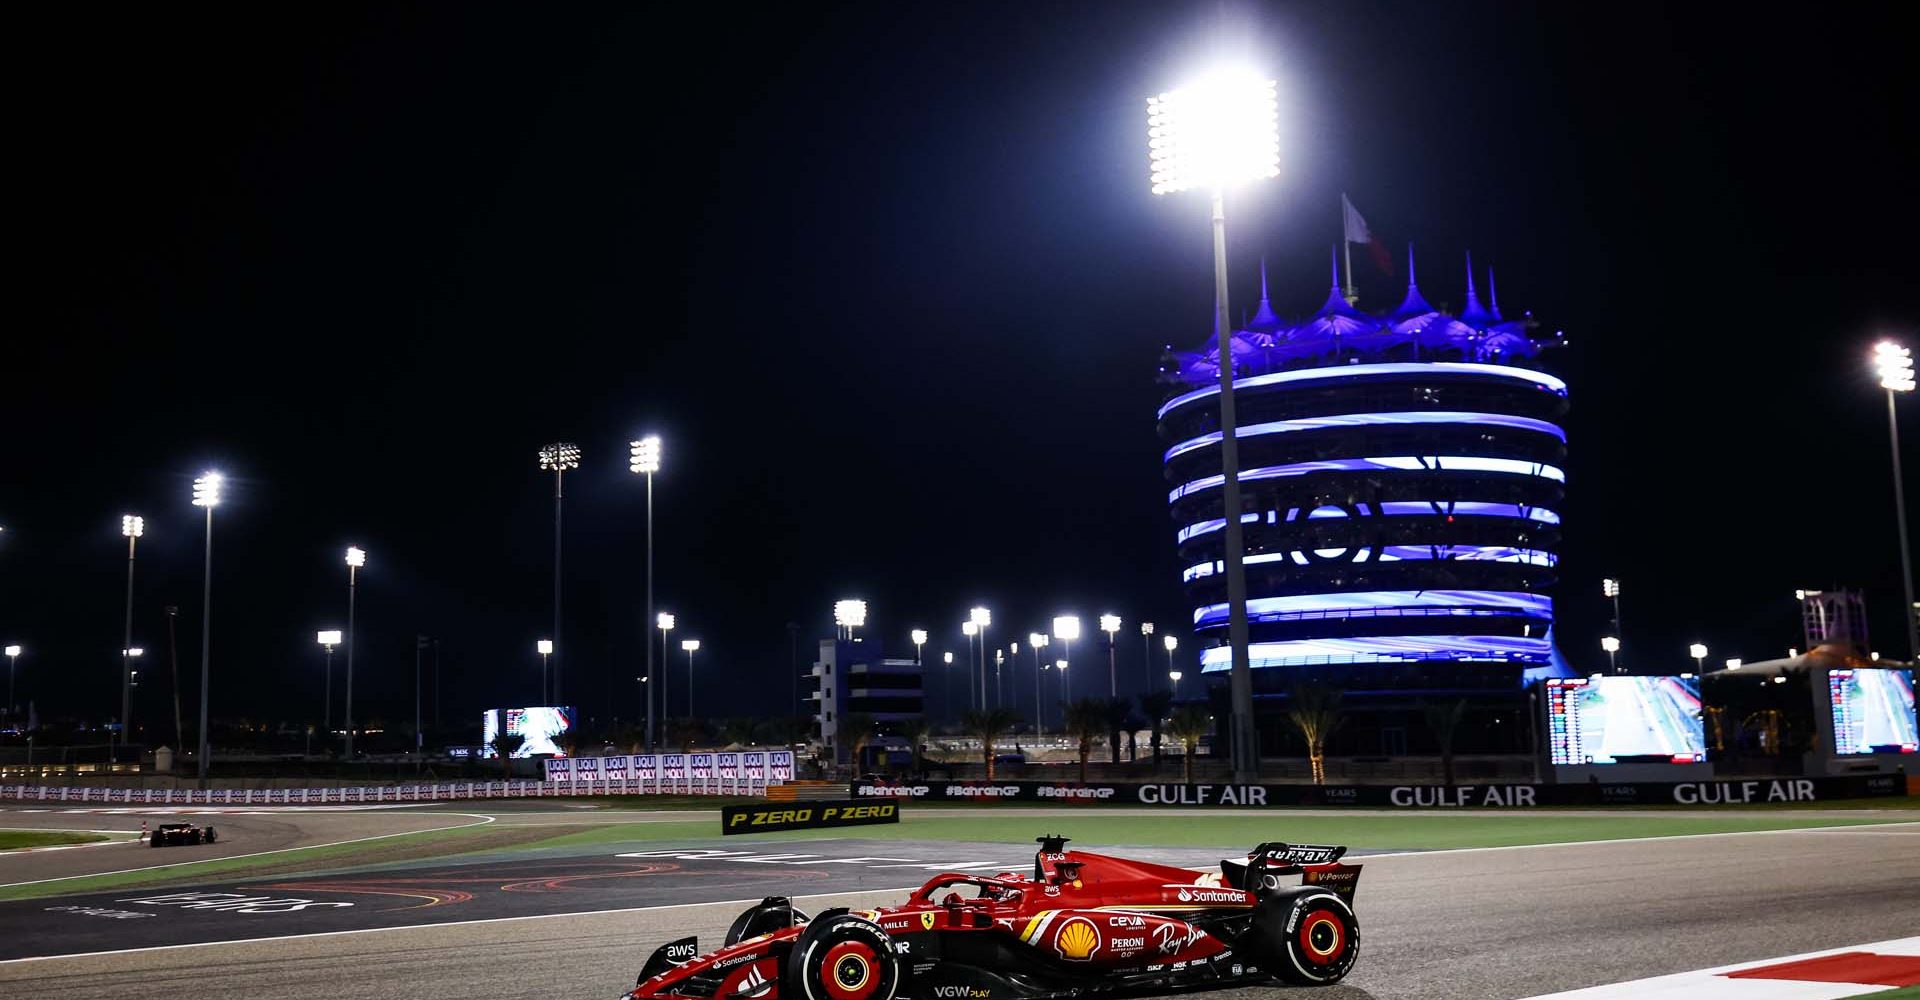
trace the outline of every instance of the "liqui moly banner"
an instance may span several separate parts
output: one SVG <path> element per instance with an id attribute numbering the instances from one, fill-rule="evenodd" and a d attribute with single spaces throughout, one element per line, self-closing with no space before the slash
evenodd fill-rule
<path id="1" fill-rule="evenodd" d="M 791 750 L 696 752 L 685 754 L 657 754 L 611 755 L 600 757 L 553 758 L 545 761 L 545 778 L 553 782 L 608 781 L 672 781 L 740 778 L 773 782 L 793 780 L 795 756 Z"/>

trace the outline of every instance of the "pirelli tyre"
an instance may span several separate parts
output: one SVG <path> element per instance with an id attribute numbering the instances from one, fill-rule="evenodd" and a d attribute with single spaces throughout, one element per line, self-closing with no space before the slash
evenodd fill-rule
<path id="1" fill-rule="evenodd" d="M 731 946 L 741 941 L 808 922 L 808 915 L 792 906 L 790 899 L 783 897 L 770 897 L 742 912 L 731 925 L 724 939 L 724 946 Z"/>
<path id="2" fill-rule="evenodd" d="M 814 1000 L 894 1000 L 901 984 L 901 971 L 891 937 L 875 923 L 845 912 L 816 919 L 800 934 L 789 955 L 782 995 Z"/>
<path id="3" fill-rule="evenodd" d="M 1351 969 L 1359 954 L 1360 936 L 1357 920 L 1349 904 L 1335 893 L 1317 887 L 1301 887 L 1276 892 L 1263 898 L 1248 930 L 1241 950 L 1255 954 L 1262 967 L 1287 983 L 1302 985 L 1326 985 L 1340 981 Z"/>

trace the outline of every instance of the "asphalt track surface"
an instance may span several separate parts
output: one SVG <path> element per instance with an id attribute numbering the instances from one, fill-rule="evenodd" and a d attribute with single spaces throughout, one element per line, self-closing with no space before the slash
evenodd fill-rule
<path id="1" fill-rule="evenodd" d="M 606 845 L 287 877 L 102 893 L 0 904 L 0 941 L 7 957 L 116 949 L 109 953 L 0 962 L 0 996 L 95 997 L 109 984 L 115 994 L 230 999 L 323 992 L 339 999 L 459 996 L 512 998 L 614 997 L 627 986 L 653 946 L 690 932 L 713 945 L 744 902 L 769 894 L 805 895 L 804 907 L 894 903 L 931 872 L 911 865 L 963 862 L 1016 869 L 1030 862 L 1032 846 L 836 839 L 755 843 L 747 837 L 710 841 Z M 1364 934 L 1363 956 L 1346 985 L 1315 991 L 1315 998 L 1513 998 L 1906 935 L 1920 928 L 1920 823 L 1867 827 L 1376 856 L 1367 860 L 1357 900 Z M 1184 862 L 1210 863 L 1220 851 L 1115 851 Z M 1284 996 L 1263 988 L 1214 994 L 1239 1000 Z M 354 904 L 292 908 L 285 899 Z M 749 855 L 702 855 L 713 850 L 757 852 Z"/>

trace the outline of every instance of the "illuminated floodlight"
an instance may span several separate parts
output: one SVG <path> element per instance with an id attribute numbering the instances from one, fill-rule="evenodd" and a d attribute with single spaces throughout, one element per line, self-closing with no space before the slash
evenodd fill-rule
<path id="1" fill-rule="evenodd" d="M 1109 614 L 1100 616 L 1100 629 L 1109 633 L 1110 637 L 1120 629 L 1122 622 L 1120 617 L 1116 615 Z"/>
<path id="2" fill-rule="evenodd" d="M 926 630 L 920 629 L 915 629 L 910 631 L 910 640 L 916 647 L 924 645 L 928 638 L 928 634 Z"/>
<path id="3" fill-rule="evenodd" d="M 1053 618 L 1052 631 L 1053 637 L 1066 641 L 1078 640 L 1081 635 L 1081 622 L 1077 616 L 1067 615 Z"/>
<path id="4" fill-rule="evenodd" d="M 1017 655 L 1019 651 L 1019 643 L 1017 641 L 1009 643 L 1009 652 L 1012 654 Z"/>
<path id="5" fill-rule="evenodd" d="M 356 569 L 364 566 L 366 559 L 365 551 L 356 546 L 351 546 L 346 550 L 345 561 L 348 566 Z"/>
<path id="6" fill-rule="evenodd" d="M 1182 679 L 1184 675 L 1182 671 L 1178 670 L 1173 670 L 1168 672 L 1169 679 L 1176 684 Z"/>
<path id="7" fill-rule="evenodd" d="M 316 639 L 317 643 L 330 648 L 341 644 L 343 640 L 343 633 L 339 630 L 321 630 L 316 633 Z"/>
<path id="8" fill-rule="evenodd" d="M 1065 659 L 1060 659 L 1055 661 L 1055 669 L 1063 672 L 1067 670 L 1069 666 L 1069 662 Z"/>
<path id="9" fill-rule="evenodd" d="M 961 628 L 964 635 L 970 638 L 975 637 L 979 631 L 979 627 L 976 622 L 969 620 L 963 622 Z"/>
<path id="10" fill-rule="evenodd" d="M 1157 195 L 1193 189 L 1216 190 L 1241 182 L 1279 175 L 1279 145 L 1276 82 L 1246 70 L 1223 70 L 1148 100 L 1152 192 Z"/>
<path id="11" fill-rule="evenodd" d="M 650 435 L 630 443 L 630 470 L 635 474 L 645 474 L 650 475 L 660 470 L 661 440 L 657 435 Z"/>
<path id="12" fill-rule="evenodd" d="M 138 658 L 144 655 L 144 649 L 140 647 L 132 647 L 123 650 L 123 655 L 129 658 Z"/>
<path id="13" fill-rule="evenodd" d="M 1140 631 L 1143 636 L 1150 636 L 1154 634 L 1155 626 L 1153 622 L 1143 621 L 1140 625 Z"/>
<path id="14" fill-rule="evenodd" d="M 1740 670 L 1743 664 L 1743 660 L 1739 658 L 1730 658 L 1725 661 L 1726 670 Z"/>
<path id="15" fill-rule="evenodd" d="M 1618 652 L 1621 647 L 1620 640 L 1616 637 L 1610 636 L 1606 636 L 1601 638 L 1601 645 L 1604 651 L 1610 654 Z"/>
<path id="16" fill-rule="evenodd" d="M 1616 598 L 1620 596 L 1620 584 L 1618 580 L 1613 578 L 1603 579 L 1603 596 L 1610 598 Z"/>
<path id="17" fill-rule="evenodd" d="M 11 658 L 16 658 L 21 655 L 23 651 L 23 647 L 19 645 L 10 645 L 4 648 L 4 654 Z"/>
<path id="18" fill-rule="evenodd" d="M 700 640 L 696 639 L 686 639 L 681 642 L 680 647 L 685 651 L 691 653 L 697 651 L 701 646 Z"/>
<path id="19" fill-rule="evenodd" d="M 1046 647 L 1049 643 L 1049 638 L 1046 634 L 1037 632 L 1030 633 L 1028 638 L 1031 647 L 1037 649 Z"/>
<path id="20" fill-rule="evenodd" d="M 220 503 L 224 478 L 219 472 L 209 471 L 194 480 L 192 505 L 203 507 L 214 507 Z"/>
<path id="21" fill-rule="evenodd" d="M 124 537 L 135 538 L 143 536 L 144 530 L 144 518 L 136 515 L 122 515 L 122 533 Z"/>
<path id="22" fill-rule="evenodd" d="M 554 650 L 554 642 L 549 639 L 538 639 L 536 642 L 536 652 L 542 656 L 550 655 Z"/>
<path id="23" fill-rule="evenodd" d="M 975 607 L 970 610 L 969 617 L 970 622 L 979 628 L 983 630 L 991 626 L 991 613 L 989 609 L 984 607 Z"/>
<path id="24" fill-rule="evenodd" d="M 1915 390 L 1916 384 L 1911 349 L 1883 340 L 1874 347 L 1874 362 L 1881 386 L 1890 391 L 1909 392 Z"/>
<path id="25" fill-rule="evenodd" d="M 656 617 L 656 624 L 658 628 L 664 631 L 672 631 L 676 626 L 676 617 L 673 613 L 667 612 L 659 612 Z"/>
<path id="26" fill-rule="evenodd" d="M 576 444 L 561 442 L 544 446 L 538 451 L 539 468 L 544 471 L 565 471 L 579 468 L 580 449 Z"/>
<path id="27" fill-rule="evenodd" d="M 954 655 L 950 650 L 943 653 L 943 663 L 949 666 L 953 663 Z"/>
<path id="28" fill-rule="evenodd" d="M 836 601 L 834 608 L 834 618 L 837 625 L 848 628 L 864 627 L 867 615 L 867 604 L 864 600 L 854 599 Z"/>
<path id="29" fill-rule="evenodd" d="M 1708 654 L 1708 649 L 1704 644 L 1694 643 L 1689 645 L 1689 656 L 1697 660 L 1702 659 Z"/>
<path id="30" fill-rule="evenodd" d="M 1169 653 L 1174 652 L 1178 646 L 1178 639 L 1174 634 L 1169 634 L 1163 637 L 1163 643 L 1165 650 Z"/>

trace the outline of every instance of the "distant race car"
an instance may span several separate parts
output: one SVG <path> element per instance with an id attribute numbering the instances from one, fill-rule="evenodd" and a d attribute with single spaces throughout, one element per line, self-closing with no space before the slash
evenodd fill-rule
<path id="1" fill-rule="evenodd" d="M 150 846 L 156 848 L 169 845 L 212 843 L 217 841 L 217 832 L 213 826 L 198 827 L 188 823 L 168 823 L 159 825 L 152 830 L 149 836 Z"/>
<path id="2" fill-rule="evenodd" d="M 1339 863 L 1347 848 L 1267 843 L 1209 873 L 1064 849 L 1067 837 L 1041 836 L 1032 873 L 940 874 L 900 905 L 862 912 L 835 908 L 809 918 L 783 897 L 770 897 L 739 915 L 720 949 L 701 955 L 696 937 L 675 940 L 653 952 L 625 1000 L 656 998 L 775 1000 L 893 1000 L 897 997 L 984 1000 L 1075 997 L 1095 993 L 1134 996 L 1268 984 L 1323 985 L 1343 979 L 1357 959 L 1361 937 L 1352 904 L 1361 866 Z"/>

